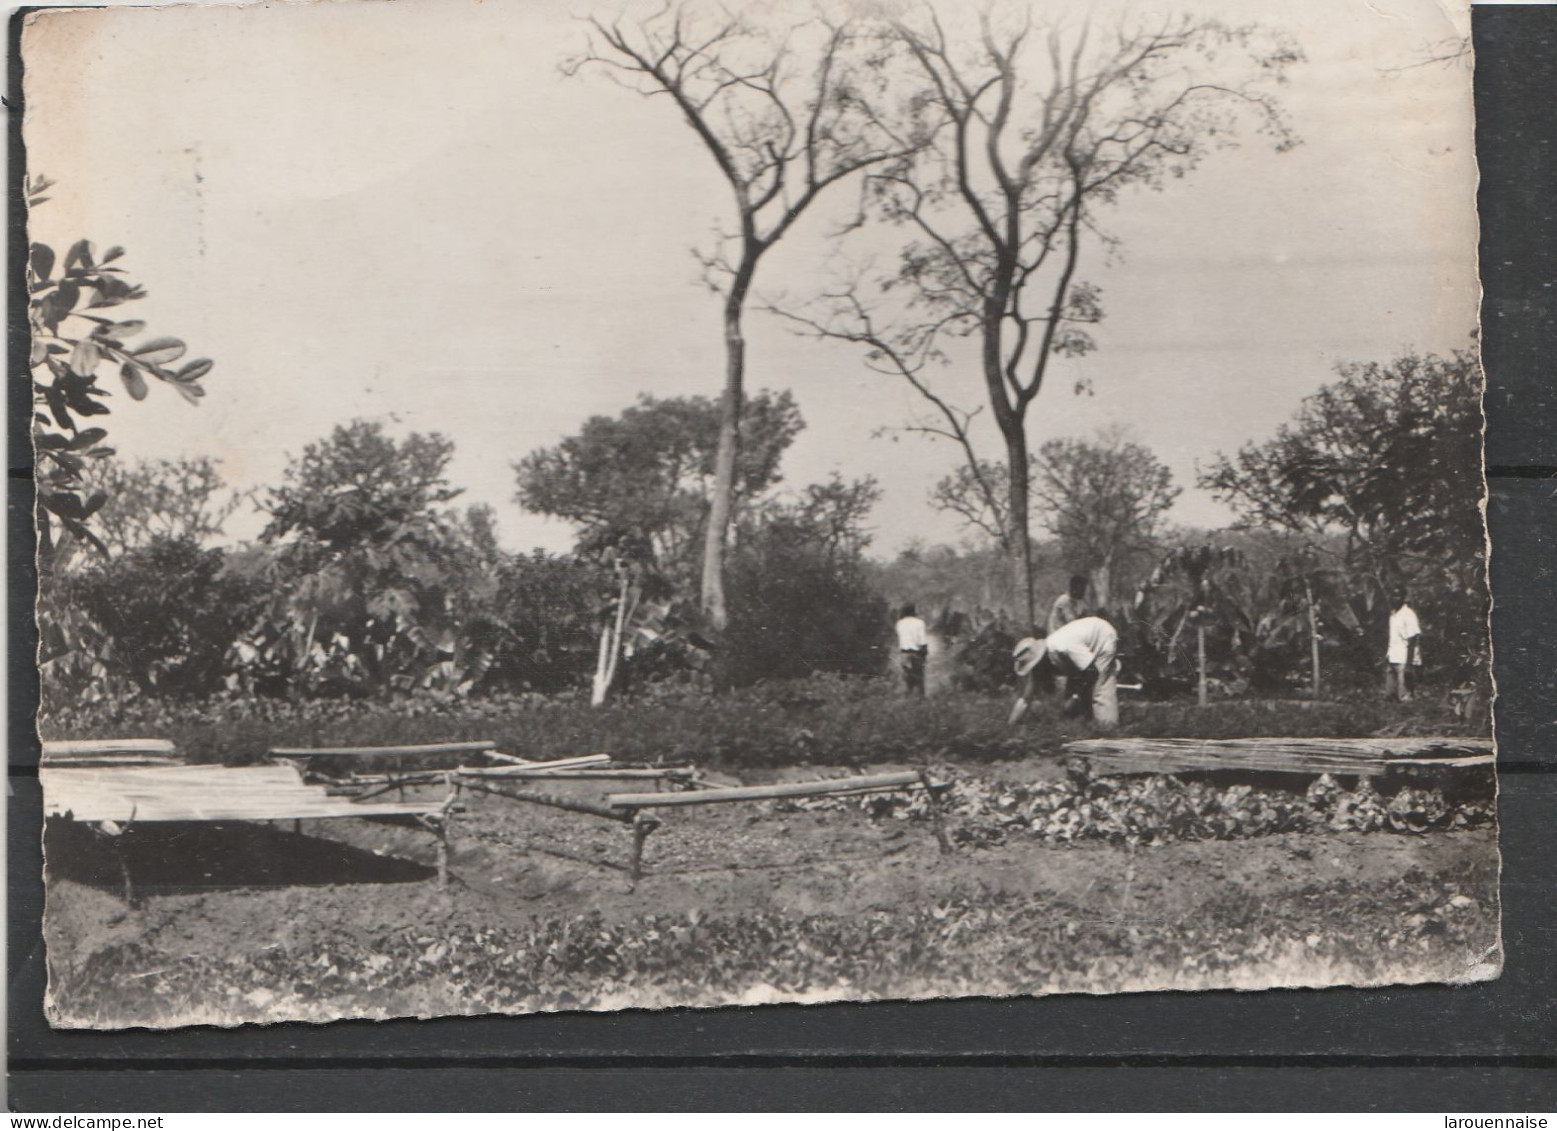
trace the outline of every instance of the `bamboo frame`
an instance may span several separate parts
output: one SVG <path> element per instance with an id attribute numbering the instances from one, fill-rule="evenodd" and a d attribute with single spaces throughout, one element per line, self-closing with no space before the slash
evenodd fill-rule
<path id="1" fill-rule="evenodd" d="M 475 791 L 503 798 L 599 817 L 629 826 L 632 834 L 629 867 L 630 878 L 636 883 L 642 876 L 642 861 L 645 842 L 650 834 L 662 826 L 663 822 L 656 816 L 532 790 L 518 791 L 501 790 L 479 782 L 469 782 L 466 787 Z"/>
<path id="2" fill-rule="evenodd" d="M 761 786 L 722 788 L 670 794 L 626 793 L 608 795 L 607 804 L 619 808 L 636 808 L 693 805 L 804 796 L 824 796 L 829 794 L 898 789 L 922 784 L 922 774 L 917 771 L 902 771 L 837 779 L 826 779 Z"/>
<path id="3" fill-rule="evenodd" d="M 467 778 L 514 778 L 518 779 L 560 777 L 576 771 L 599 770 L 610 762 L 610 755 L 600 754 L 558 760 L 551 762 L 516 765 L 457 767 L 450 771 Z M 438 782 L 445 770 L 403 770 L 374 774 L 352 774 L 343 779 L 330 779 L 349 785 L 384 785 L 401 788 Z"/>
<path id="4" fill-rule="evenodd" d="M 395 746 L 355 746 L 302 748 L 282 747 L 268 750 L 269 756 L 276 758 L 301 759 L 342 757 L 399 756 L 432 755 L 451 753 L 486 753 L 496 749 L 496 742 L 487 740 Z"/>

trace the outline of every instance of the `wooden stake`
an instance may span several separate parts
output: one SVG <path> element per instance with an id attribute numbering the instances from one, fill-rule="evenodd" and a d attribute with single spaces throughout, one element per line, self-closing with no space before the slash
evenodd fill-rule
<path id="1" fill-rule="evenodd" d="M 436 866 L 439 890 L 447 890 L 449 857 L 448 848 L 447 826 L 441 818 L 436 824 L 438 838 Z"/>
<path id="2" fill-rule="evenodd" d="M 662 824 L 660 820 L 648 814 L 636 813 L 632 820 L 632 833 L 633 837 L 630 861 L 630 878 L 635 882 L 642 877 L 642 858 L 646 838 Z"/>
<path id="3" fill-rule="evenodd" d="M 1208 705 L 1208 691 L 1206 671 L 1205 629 L 1203 625 L 1197 627 L 1198 677 L 1198 705 L 1204 707 Z"/>
<path id="4" fill-rule="evenodd" d="M 138 806 L 132 806 L 130 817 L 121 827 L 112 822 L 104 822 L 99 827 L 100 831 L 112 838 L 115 855 L 121 874 L 125 902 L 129 908 L 134 909 L 138 907 L 131 876 L 124 850 L 125 837 L 135 822 Z"/>
<path id="5" fill-rule="evenodd" d="M 450 840 L 455 808 L 460 790 L 459 780 L 453 772 L 443 774 L 447 790 L 444 804 L 439 815 L 438 824 L 439 845 L 438 850 L 438 876 L 440 889 L 447 889 Z"/>
<path id="6" fill-rule="evenodd" d="M 938 842 L 940 851 L 943 855 L 950 854 L 953 850 L 946 832 L 944 822 L 940 798 L 927 770 L 921 770 L 918 775 L 924 789 L 931 815 L 934 832 Z"/>
<path id="7" fill-rule="evenodd" d="M 1320 642 L 1315 605 L 1310 580 L 1305 576 L 1304 583 L 1311 642 L 1312 684 L 1312 693 L 1315 700 L 1319 699 L 1321 692 L 1321 669 Z"/>
<path id="8" fill-rule="evenodd" d="M 129 908 L 133 909 L 138 906 L 134 891 L 130 872 L 123 848 L 123 835 L 112 837 L 115 855 L 121 874 L 124 900 Z"/>

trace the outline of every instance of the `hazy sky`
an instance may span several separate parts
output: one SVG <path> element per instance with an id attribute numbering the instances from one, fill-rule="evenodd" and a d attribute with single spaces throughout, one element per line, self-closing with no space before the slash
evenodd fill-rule
<path id="1" fill-rule="evenodd" d="M 495 505 L 506 545 L 566 549 L 572 529 L 520 511 L 509 462 L 574 431 L 588 414 L 618 412 L 640 393 L 716 395 L 723 375 L 718 299 L 702 286 L 691 253 L 729 213 L 726 190 L 695 138 L 664 100 L 644 100 L 594 73 L 566 79 L 558 66 L 583 43 L 576 15 L 617 5 L 538 0 L 360 2 L 76 11 L 32 18 L 25 37 L 28 166 L 61 182 L 33 219 L 33 237 L 63 247 L 79 236 L 128 248 L 125 264 L 150 293 L 133 314 L 217 361 L 198 410 L 162 388 L 138 405 L 121 396 L 108 423 L 122 456 L 216 455 L 236 486 L 277 483 L 288 456 L 352 415 L 385 419 L 395 431 L 439 430 L 458 443 L 451 476 L 471 501 Z M 1172 517 L 1182 523 L 1219 525 L 1229 516 L 1193 485 L 1196 463 L 1270 432 L 1345 359 L 1386 359 L 1407 348 L 1444 351 L 1466 343 L 1476 315 L 1474 185 L 1468 65 L 1414 65 L 1455 34 L 1466 13 L 1430 0 L 1328 0 L 1259 4 L 1193 5 L 1288 28 L 1306 52 L 1283 97 L 1303 146 L 1279 156 L 1257 140 L 1214 155 L 1184 183 L 1127 196 L 1110 223 L 1125 251 L 1113 264 L 1094 256 L 1081 275 L 1103 286 L 1107 313 L 1092 357 L 1058 363 L 1031 416 L 1033 444 L 1123 423 L 1167 461 L 1185 490 Z M 956 464 L 953 449 L 916 437 L 872 438 L 916 409 L 911 391 L 865 369 L 849 347 L 801 340 L 756 312 L 749 319 L 749 388 L 791 388 L 809 425 L 785 460 L 788 483 L 873 473 L 886 491 L 874 517 L 878 551 L 892 553 L 911 537 L 955 541 L 959 528 L 927 505 L 928 489 Z M 765 260 L 758 291 L 801 293 L 825 276 L 831 247 L 819 212 Z M 943 390 L 969 407 L 981 398 L 978 373 L 961 365 L 937 374 Z M 890 257 L 895 232 L 871 237 L 876 255 Z M 252 537 L 260 520 L 236 518 L 228 533 Z M 1092 396 L 1069 391 L 1086 377 Z"/>

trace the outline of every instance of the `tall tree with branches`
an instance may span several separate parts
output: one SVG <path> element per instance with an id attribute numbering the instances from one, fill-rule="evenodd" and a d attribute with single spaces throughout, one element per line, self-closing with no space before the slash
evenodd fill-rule
<path id="1" fill-rule="evenodd" d="M 891 129 L 885 116 L 869 111 L 869 100 L 882 86 L 883 58 L 860 24 L 816 18 L 792 27 L 777 27 L 688 0 L 675 0 L 643 20 L 590 21 L 592 32 L 586 52 L 568 66 L 571 73 L 589 65 L 606 68 L 627 87 L 647 96 L 666 95 L 699 141 L 731 192 L 735 223 L 710 251 L 698 253 L 709 285 L 722 294 L 726 361 L 718 442 L 701 571 L 701 606 L 714 628 L 727 622 L 723 562 L 734 505 L 746 356 L 743 317 L 760 262 L 826 190 L 865 168 L 902 156 L 916 143 Z"/>
<path id="2" fill-rule="evenodd" d="M 906 105 L 934 141 L 908 158 L 870 171 L 866 203 L 882 218 L 909 233 L 892 270 L 880 279 L 860 270 L 803 312 L 788 312 L 806 331 L 862 345 L 871 366 L 909 381 L 931 408 L 917 427 L 960 444 L 976 491 L 1003 494 L 1004 536 L 1029 619 L 1034 615 L 1027 418 L 1057 356 L 1081 357 L 1096 348 L 1089 329 L 1104 317 L 1100 289 L 1080 276 L 1087 245 L 1113 247 L 1100 219 L 1133 186 L 1159 189 L 1190 172 L 1216 147 L 1235 144 L 1240 129 L 1250 124 L 1282 150 L 1296 144 L 1273 91 L 1301 52 L 1278 33 L 1188 16 L 1122 21 L 1110 30 L 1035 25 L 1031 12 L 985 13 L 966 37 L 928 8 L 891 23 L 884 35 L 911 60 L 919 85 Z M 994 484 L 973 450 L 973 415 L 931 382 L 935 364 L 947 361 L 955 338 L 971 338 L 985 397 L 1005 449 L 1004 483 Z"/>

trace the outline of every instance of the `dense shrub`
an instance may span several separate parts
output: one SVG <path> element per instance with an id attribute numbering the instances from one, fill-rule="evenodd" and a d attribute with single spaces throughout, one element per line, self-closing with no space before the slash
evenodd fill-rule
<path id="1" fill-rule="evenodd" d="M 74 640 L 60 644 L 89 652 L 100 668 L 98 676 L 145 694 L 179 699 L 207 695 L 221 688 L 226 665 L 223 659 L 233 639 L 257 611 L 263 592 L 254 582 L 228 570 L 222 551 L 201 549 L 192 540 L 160 538 L 59 581 L 54 604 L 67 606 L 78 615 L 70 622 Z M 86 689 L 46 679 L 46 705 Z M 51 638 L 59 631 L 57 623 L 44 637 Z"/>
<path id="2" fill-rule="evenodd" d="M 489 667 L 480 685 L 484 691 L 513 692 L 559 692 L 586 687 L 596 656 L 599 614 L 614 583 L 610 571 L 590 562 L 555 556 L 537 550 L 530 555 L 507 558 L 497 567 L 495 593 L 482 605 L 470 611 L 467 630 L 472 646 L 490 655 Z"/>
<path id="3" fill-rule="evenodd" d="M 721 662 L 727 682 L 743 687 L 764 679 L 788 679 L 817 673 L 866 674 L 882 670 L 891 625 L 886 603 L 872 588 L 858 555 L 818 539 L 808 525 L 779 520 L 766 525 L 732 557 L 727 584 L 731 618 L 723 638 Z"/>

